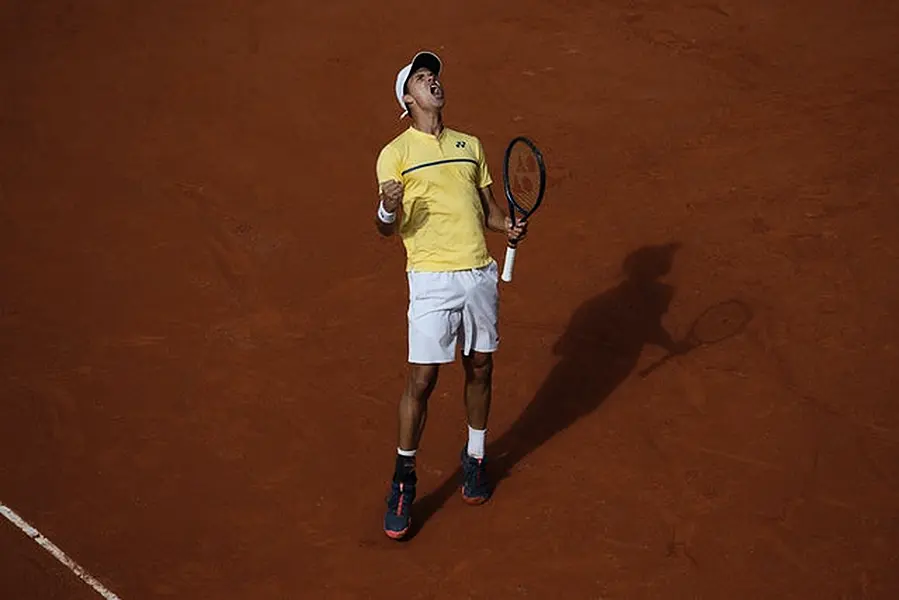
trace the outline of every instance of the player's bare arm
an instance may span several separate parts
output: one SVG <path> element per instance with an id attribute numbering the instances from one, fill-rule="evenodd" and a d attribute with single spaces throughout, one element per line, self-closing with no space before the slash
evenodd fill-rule
<path id="1" fill-rule="evenodd" d="M 479 192 L 485 216 L 485 224 L 489 230 L 506 234 L 509 241 L 513 243 L 518 243 L 526 237 L 527 233 L 527 222 L 517 222 L 513 228 L 511 219 L 506 215 L 497 203 L 492 190 L 492 186 L 487 186 L 478 190 Z"/>
<path id="2" fill-rule="evenodd" d="M 377 228 L 380 234 L 386 237 L 394 234 L 398 227 L 398 221 L 399 211 L 402 205 L 403 194 L 404 192 L 402 184 L 394 180 L 391 180 L 384 183 L 381 187 L 379 194 L 380 202 L 378 214 L 376 221 Z"/>

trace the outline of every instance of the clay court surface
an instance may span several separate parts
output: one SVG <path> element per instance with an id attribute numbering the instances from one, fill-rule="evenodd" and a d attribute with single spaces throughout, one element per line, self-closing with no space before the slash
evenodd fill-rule
<path id="1" fill-rule="evenodd" d="M 775 0 L 454 3 L 223 1 L 137 2 L 1 2 L 0 37 L 0 501 L 14 509 L 123 600 L 333 598 L 890 599 L 899 595 L 899 5 L 891 1 Z M 396 71 L 421 47 L 436 50 L 444 60 L 448 126 L 480 136 L 498 182 L 504 145 L 516 134 L 531 135 L 546 153 L 548 195 L 519 254 L 513 283 L 501 287 L 502 346 L 497 361 L 488 453 L 500 484 L 492 502 L 476 509 L 463 505 L 454 486 L 459 452 L 466 437 L 459 366 L 442 371 L 420 454 L 416 536 L 403 544 L 387 540 L 380 526 L 395 447 L 395 407 L 404 381 L 406 286 L 400 242 L 376 235 L 374 161 L 382 145 L 404 128 L 392 91 Z M 6 520 L 0 520 L 0 596 L 12 599 L 88 599 L 100 596 Z M 703 310 L 735 299 L 752 317 L 734 336 L 671 359 L 643 377 L 641 373 L 666 353 L 658 344 L 665 332 L 680 340 Z M 501 260 L 504 240 L 493 234 L 490 249 Z"/>

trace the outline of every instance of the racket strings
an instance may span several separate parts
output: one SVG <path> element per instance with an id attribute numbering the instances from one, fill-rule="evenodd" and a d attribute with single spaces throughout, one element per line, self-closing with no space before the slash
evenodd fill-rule
<path id="1" fill-rule="evenodd" d="M 532 210 L 538 201 L 540 193 L 541 173 L 538 163 L 532 151 L 525 145 L 513 149 L 509 156 L 508 171 L 510 190 L 516 205 L 525 212 Z"/>

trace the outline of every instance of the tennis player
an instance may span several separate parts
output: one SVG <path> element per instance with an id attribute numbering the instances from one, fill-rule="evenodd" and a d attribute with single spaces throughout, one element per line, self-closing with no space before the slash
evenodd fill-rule
<path id="1" fill-rule="evenodd" d="M 410 126 L 381 149 L 376 166 L 380 202 L 377 209 L 377 229 L 384 237 L 398 234 L 404 244 L 409 295 L 408 318 L 408 377 L 399 403 L 397 453 L 384 524 L 385 533 L 396 540 L 405 536 L 411 525 L 411 508 L 416 496 L 416 455 L 426 422 L 428 401 L 436 384 L 440 365 L 453 362 L 460 348 L 465 376 L 464 395 L 468 426 L 468 443 L 461 453 L 462 469 L 461 496 L 469 504 L 481 504 L 489 498 L 491 489 L 485 473 L 485 439 L 492 392 L 492 354 L 498 348 L 498 269 L 485 244 L 485 230 L 503 233 L 514 243 L 525 238 L 528 224 L 521 222 L 514 226 L 495 201 L 485 154 L 478 138 L 443 126 L 444 91 L 440 78 L 442 62 L 433 52 L 419 52 L 397 74 L 394 93 L 403 111 L 399 118 L 411 118 Z"/>

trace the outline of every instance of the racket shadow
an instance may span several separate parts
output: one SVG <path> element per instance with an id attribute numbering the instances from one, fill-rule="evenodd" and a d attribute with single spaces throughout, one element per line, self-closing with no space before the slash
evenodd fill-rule
<path id="1" fill-rule="evenodd" d="M 644 344 L 656 344 L 672 352 L 677 345 L 661 323 L 675 293 L 674 287 L 659 280 L 669 273 L 679 244 L 669 244 L 643 247 L 628 255 L 623 264 L 623 279 L 618 285 L 584 302 L 573 314 L 565 331 L 553 346 L 558 361 L 517 420 L 488 446 L 488 470 L 496 487 L 514 472 L 515 467 L 549 440 L 596 410 L 635 369 Z M 458 491 L 461 474 L 458 469 L 436 489 L 421 498 L 414 507 L 416 527 L 420 527 Z"/>

